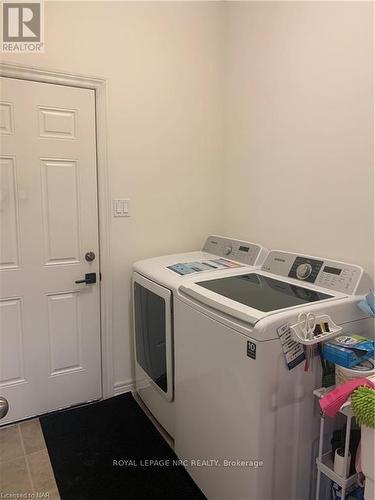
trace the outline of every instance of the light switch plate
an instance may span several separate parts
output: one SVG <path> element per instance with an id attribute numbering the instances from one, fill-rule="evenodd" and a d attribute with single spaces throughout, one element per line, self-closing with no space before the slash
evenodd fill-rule
<path id="1" fill-rule="evenodd" d="M 124 199 L 114 199 L 113 202 L 113 216 L 116 217 L 130 217 L 130 199 L 122 198 Z"/>

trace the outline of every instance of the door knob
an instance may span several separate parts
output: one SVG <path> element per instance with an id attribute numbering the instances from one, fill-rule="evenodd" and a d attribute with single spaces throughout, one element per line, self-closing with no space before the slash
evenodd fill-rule
<path id="1" fill-rule="evenodd" d="M 76 284 L 80 284 L 85 283 L 86 285 L 91 284 L 95 284 L 96 282 L 96 273 L 86 273 L 85 276 L 85 278 L 80 280 L 75 281 Z"/>
<path id="2" fill-rule="evenodd" d="M 95 260 L 96 256 L 94 252 L 90 251 L 85 254 L 85 260 L 89 262 L 91 262 Z"/>
<path id="3" fill-rule="evenodd" d="M 0 397 L 0 419 L 4 418 L 8 412 L 9 408 L 9 404 L 7 400 L 3 397 Z"/>

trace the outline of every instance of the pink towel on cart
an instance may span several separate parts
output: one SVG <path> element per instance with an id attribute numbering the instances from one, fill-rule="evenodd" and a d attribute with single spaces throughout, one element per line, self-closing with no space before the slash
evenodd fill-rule
<path id="1" fill-rule="evenodd" d="M 341 407 L 347 400 L 355 389 L 360 386 L 367 386 L 371 388 L 375 388 L 374 383 L 366 378 L 360 378 L 358 379 L 351 380 L 339 386 L 328 393 L 319 400 L 320 407 L 325 414 L 331 417 L 334 417 L 340 409 Z"/>

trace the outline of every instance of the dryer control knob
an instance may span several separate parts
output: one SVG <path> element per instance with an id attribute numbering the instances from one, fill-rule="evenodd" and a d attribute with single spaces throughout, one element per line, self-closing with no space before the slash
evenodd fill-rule
<path id="1" fill-rule="evenodd" d="M 229 255 L 230 255 L 232 251 L 232 247 L 230 246 L 228 246 L 224 248 L 224 254 L 228 256 Z"/>
<path id="2" fill-rule="evenodd" d="M 307 263 L 302 263 L 304 264 L 301 264 L 297 267 L 296 272 L 297 278 L 302 280 L 307 279 L 310 275 L 312 271 L 312 267 L 311 264 Z"/>

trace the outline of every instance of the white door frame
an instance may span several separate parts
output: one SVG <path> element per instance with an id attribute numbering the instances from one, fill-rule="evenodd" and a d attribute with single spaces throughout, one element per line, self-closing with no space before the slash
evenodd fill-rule
<path id="1" fill-rule="evenodd" d="M 110 207 L 109 174 L 107 155 L 106 105 L 106 91 L 107 83 L 105 79 L 26 66 L 4 63 L 0 63 L 0 76 L 5 77 L 39 82 L 77 87 L 94 90 L 95 94 L 96 137 L 98 188 L 100 264 L 100 271 L 103 278 L 100 284 L 101 344 L 102 397 L 104 399 L 114 395 L 112 333 L 112 279 L 110 253 L 110 230 L 111 216 Z"/>

